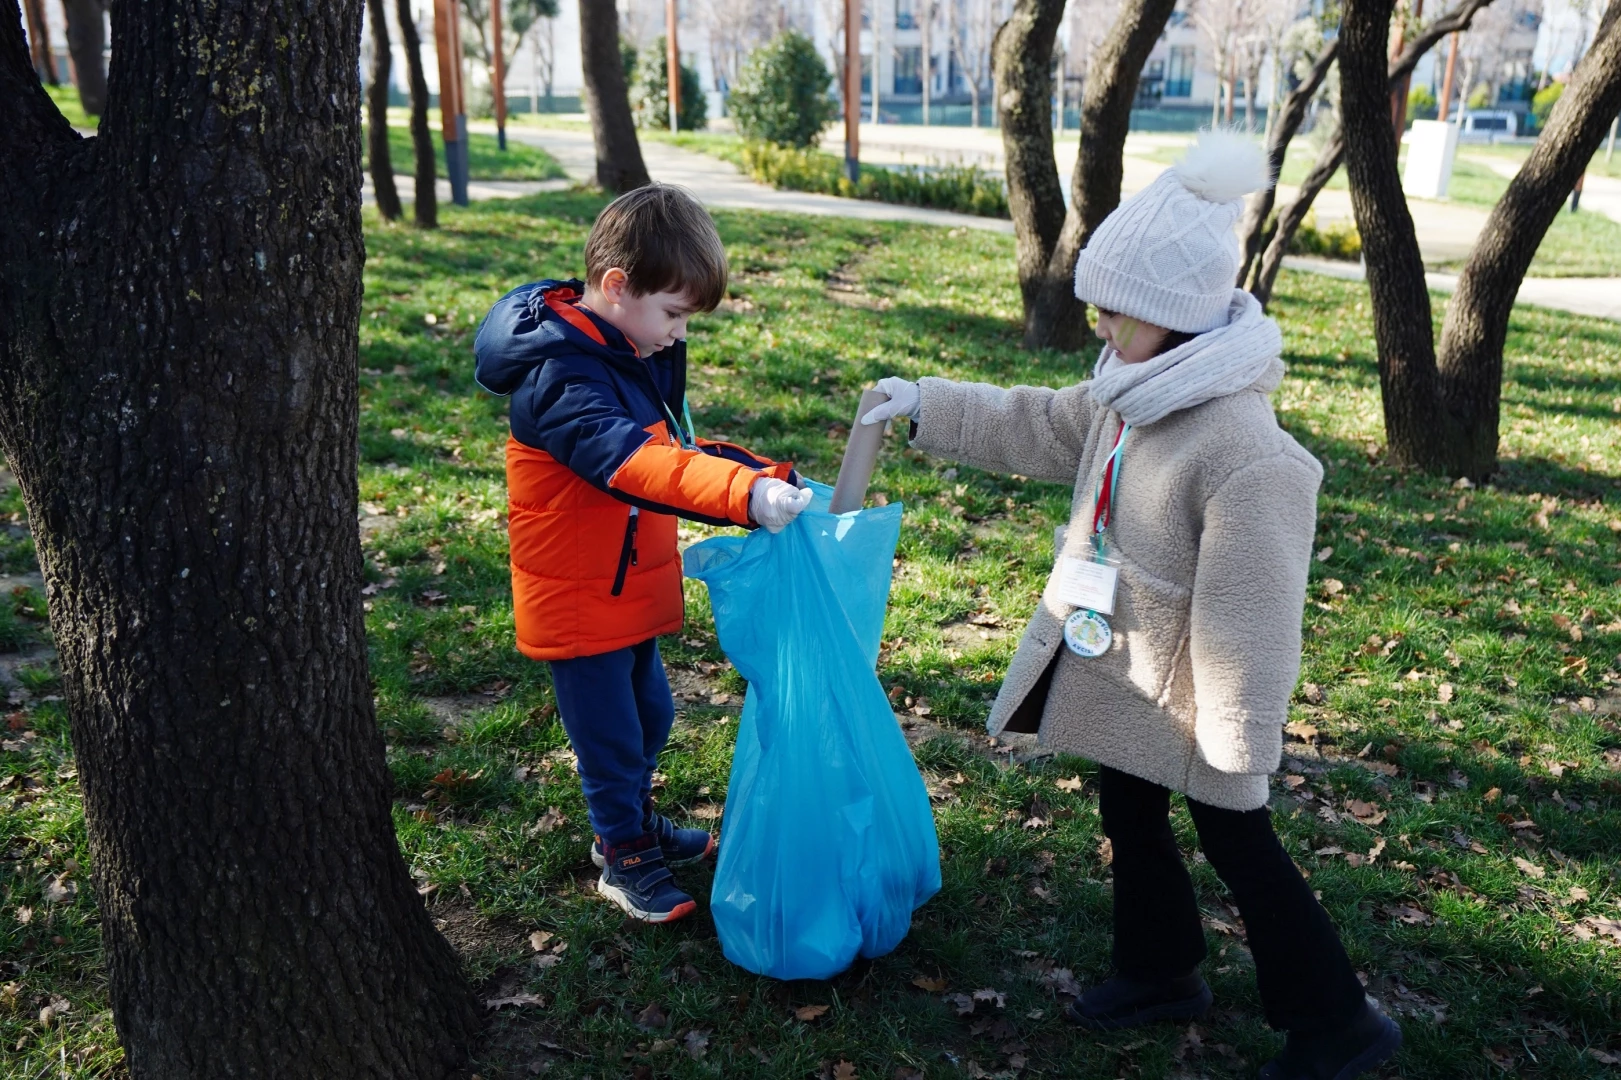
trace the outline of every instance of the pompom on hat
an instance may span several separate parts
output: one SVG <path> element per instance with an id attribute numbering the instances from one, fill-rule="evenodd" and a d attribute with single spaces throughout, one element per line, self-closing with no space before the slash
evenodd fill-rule
<path id="1" fill-rule="evenodd" d="M 1243 210 L 1245 195 L 1272 185 L 1265 151 L 1250 138 L 1235 131 L 1203 131 L 1182 159 L 1104 218 L 1079 256 L 1075 269 L 1075 296 L 1092 305 L 1177 331 L 1202 334 L 1227 323 L 1239 262 L 1239 245 L 1233 229 Z"/>

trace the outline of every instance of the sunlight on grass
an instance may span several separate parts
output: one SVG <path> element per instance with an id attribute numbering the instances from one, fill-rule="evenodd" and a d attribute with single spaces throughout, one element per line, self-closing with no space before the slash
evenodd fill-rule
<path id="1" fill-rule="evenodd" d="M 556 1076 L 811 1077 L 847 1060 L 862 1078 L 974 1076 L 1006 1070 L 1017 1056 L 1047 1076 L 1247 1077 L 1282 1044 L 1263 1024 L 1240 921 L 1206 863 L 1190 862 L 1207 921 L 1216 1009 L 1198 1028 L 1084 1036 L 1062 1022 L 1062 991 L 1108 972 L 1110 883 L 1090 764 L 1071 758 L 1018 764 L 976 735 L 1052 561 L 1051 528 L 1068 517 L 1069 488 L 955 467 L 889 443 L 872 490 L 907 508 L 879 674 L 907 723 L 938 734 L 915 749 L 937 809 L 945 882 L 898 951 L 827 983 L 775 984 L 727 964 L 706 915 L 663 929 L 628 924 L 594 893 L 585 808 L 544 669 L 513 650 L 505 527 L 505 405 L 471 382 L 471 336 L 491 302 L 520 281 L 575 274 L 600 196 L 572 192 L 443 211 L 443 230 L 371 229 L 362 325 L 361 509 L 373 682 L 396 788 L 395 826 L 420 888 L 486 993 L 536 992 L 546 1008 L 498 1014 L 477 1066 L 483 1077 Z M 1353 284 L 1286 272 L 1275 297 L 1290 372 L 1275 396 L 1280 421 L 1326 468 L 1305 626 L 1305 667 L 1273 800 L 1280 833 L 1341 927 L 1358 971 L 1407 1030 L 1403 1077 L 1606 1077 L 1598 1054 L 1620 1054 L 1621 919 L 1621 562 L 1621 326 L 1521 307 L 1509 323 L 1501 475 L 1480 489 L 1386 468 L 1367 291 Z M 886 373 L 1063 385 L 1084 376 L 1093 358 L 1020 350 L 1011 239 L 975 231 L 728 212 L 717 217 L 733 263 L 730 295 L 720 311 L 693 320 L 691 404 L 699 432 L 791 459 L 820 480 L 835 475 L 858 390 Z M 39 680 L 21 698 L 0 764 L 0 956 L 0 1062 L 6 1075 L 118 1076 L 84 863 L 88 859 L 59 691 Z M 688 628 L 663 641 L 682 715 L 659 776 L 661 804 L 680 821 L 718 826 L 743 683 L 718 649 L 703 589 L 688 582 Z M 1006 996 L 961 1018 L 942 996 L 985 988 Z M 706 896 L 708 870 L 681 872 L 687 888 Z M 59 998 L 72 1006 L 44 1026 L 38 1013 Z M 1191 822 L 1179 809 L 1173 824 L 1191 853 Z M 47 899 L 52 881 L 76 883 L 72 898 Z M 554 935 L 537 955 L 527 938 L 536 929 Z M 21 505 L 0 491 L 0 522 Z M 636 1024 L 655 1003 L 665 1026 Z M 684 524 L 688 542 L 717 530 Z"/>

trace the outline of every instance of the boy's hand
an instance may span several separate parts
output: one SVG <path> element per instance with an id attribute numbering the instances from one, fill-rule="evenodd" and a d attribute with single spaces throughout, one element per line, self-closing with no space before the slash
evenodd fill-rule
<path id="1" fill-rule="evenodd" d="M 875 389 L 890 396 L 889 400 L 868 411 L 860 421 L 865 425 L 881 423 L 899 416 L 916 418 L 920 397 L 918 384 L 898 377 L 886 377 L 877 383 Z"/>
<path id="2" fill-rule="evenodd" d="M 762 477 L 753 484 L 750 493 L 750 515 L 756 523 L 771 533 L 778 533 L 805 509 L 809 506 L 814 496 L 811 490 L 798 488 L 791 484 L 769 477 Z"/>

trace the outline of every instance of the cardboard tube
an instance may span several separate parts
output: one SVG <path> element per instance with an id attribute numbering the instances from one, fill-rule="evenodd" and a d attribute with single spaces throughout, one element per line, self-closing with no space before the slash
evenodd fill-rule
<path id="1" fill-rule="evenodd" d="M 863 393 L 855 416 L 831 501 L 830 510 L 836 514 L 861 509 L 883 440 L 886 424 L 865 425 L 860 420 L 867 412 L 888 400 L 889 396 L 875 389 L 867 389 Z"/>

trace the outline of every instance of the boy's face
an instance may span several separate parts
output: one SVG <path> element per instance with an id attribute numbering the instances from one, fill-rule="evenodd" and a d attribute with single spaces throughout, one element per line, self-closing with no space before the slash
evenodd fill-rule
<path id="1" fill-rule="evenodd" d="M 638 295 L 630 289 L 627 274 L 616 266 L 605 271 L 599 286 L 587 288 L 584 300 L 587 306 L 625 335 L 636 348 L 640 356 L 646 357 L 686 337 L 688 319 L 695 310 L 694 304 L 684 291 L 667 291 Z"/>

